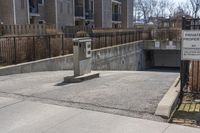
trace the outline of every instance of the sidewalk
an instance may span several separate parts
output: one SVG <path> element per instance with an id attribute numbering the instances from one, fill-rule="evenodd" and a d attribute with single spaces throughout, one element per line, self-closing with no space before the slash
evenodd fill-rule
<path id="1" fill-rule="evenodd" d="M 138 119 L 127 117 L 109 114 L 91 111 L 71 108 L 58 106 L 54 105 L 40 103 L 36 102 L 22 101 L 14 99 L 0 97 L 0 132 L 3 133 L 64 133 L 189 133 L 199 133 L 200 129 L 186 127 L 151 121 Z"/>

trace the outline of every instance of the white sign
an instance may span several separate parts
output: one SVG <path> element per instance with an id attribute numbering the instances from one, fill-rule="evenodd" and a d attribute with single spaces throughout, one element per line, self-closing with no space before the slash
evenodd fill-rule
<path id="1" fill-rule="evenodd" d="M 173 45 L 173 41 L 169 41 L 169 45 L 166 45 L 166 49 L 176 49 L 176 45 Z"/>
<path id="2" fill-rule="evenodd" d="M 200 31 L 192 30 L 188 31 L 182 31 L 182 42 L 181 57 L 182 60 L 200 60 Z"/>
<path id="3" fill-rule="evenodd" d="M 155 43 L 155 48 L 160 48 L 160 43 L 161 42 L 157 41 Z"/>

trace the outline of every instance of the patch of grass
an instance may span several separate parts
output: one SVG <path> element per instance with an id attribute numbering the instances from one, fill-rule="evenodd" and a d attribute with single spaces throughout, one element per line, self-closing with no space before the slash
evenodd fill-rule
<path id="1" fill-rule="evenodd" d="M 190 96 L 192 95 L 187 95 L 185 96 L 184 97 L 182 103 L 180 105 L 177 110 L 174 114 L 172 118 L 172 123 L 174 123 L 182 125 L 196 127 L 200 127 L 200 103 L 194 102 L 194 99 Z M 189 99 L 191 100 L 188 100 Z"/>

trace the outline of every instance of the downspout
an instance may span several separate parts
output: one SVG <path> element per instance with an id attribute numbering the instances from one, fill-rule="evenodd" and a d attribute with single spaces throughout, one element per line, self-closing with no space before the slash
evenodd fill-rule
<path id="1" fill-rule="evenodd" d="M 57 5 L 58 7 L 58 2 L 59 1 L 55 0 L 55 13 L 56 25 L 56 29 L 58 29 L 58 10 L 56 9 L 58 9 Z"/>
<path id="2" fill-rule="evenodd" d="M 16 5 L 15 0 L 13 0 L 13 9 L 14 21 L 15 26 L 16 24 Z"/>
<path id="3" fill-rule="evenodd" d="M 28 20 L 28 24 L 30 24 L 30 6 L 29 8 L 30 5 L 29 0 L 27 0 L 27 12 Z"/>
<path id="4" fill-rule="evenodd" d="M 101 8 L 102 15 L 101 20 L 102 18 L 101 22 L 102 20 L 101 25 L 101 27 L 104 28 L 105 27 L 104 22 L 104 0 L 102 0 L 101 4 L 103 5 L 101 5 L 102 9 Z M 112 8 L 112 7 L 111 6 L 111 8 Z"/>

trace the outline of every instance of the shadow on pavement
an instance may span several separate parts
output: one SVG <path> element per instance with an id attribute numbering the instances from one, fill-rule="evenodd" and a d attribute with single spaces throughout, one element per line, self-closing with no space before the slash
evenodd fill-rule
<path id="1" fill-rule="evenodd" d="M 144 71 L 148 71 L 159 72 L 174 72 L 175 73 L 180 72 L 180 68 L 176 67 L 152 67 L 147 69 Z"/>

